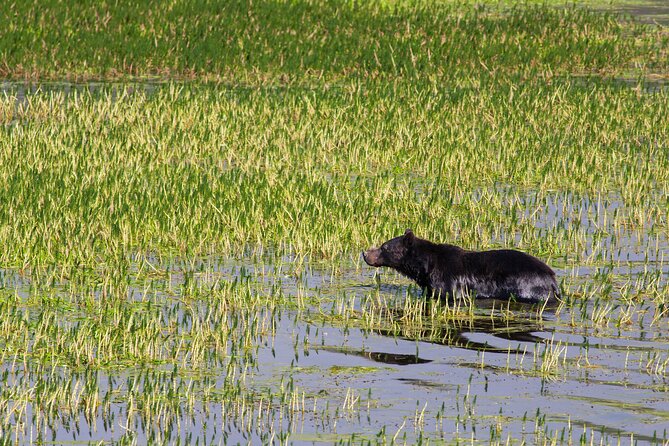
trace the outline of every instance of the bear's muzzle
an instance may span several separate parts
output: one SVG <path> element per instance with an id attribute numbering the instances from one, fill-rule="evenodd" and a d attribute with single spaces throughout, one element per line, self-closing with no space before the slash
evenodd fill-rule
<path id="1" fill-rule="evenodd" d="M 370 266 L 378 267 L 383 266 L 380 258 L 381 250 L 372 248 L 362 253 L 362 256 L 365 262 Z"/>

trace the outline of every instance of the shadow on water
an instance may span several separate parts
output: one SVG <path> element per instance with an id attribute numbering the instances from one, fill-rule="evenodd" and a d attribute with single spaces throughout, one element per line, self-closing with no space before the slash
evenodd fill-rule
<path id="1" fill-rule="evenodd" d="M 525 352 L 532 345 L 545 344 L 552 337 L 553 329 L 546 326 L 545 322 L 553 317 L 557 304 L 541 308 L 536 304 L 503 301 L 491 299 L 477 299 L 471 308 L 466 304 L 439 303 L 428 300 L 413 287 L 400 286 L 392 284 L 377 284 L 376 289 L 381 294 L 389 293 L 399 296 L 404 295 L 410 309 L 401 304 L 380 309 L 380 314 L 386 322 L 383 328 L 363 329 L 365 333 L 389 338 L 428 343 L 474 351 L 509 354 Z M 391 353 L 371 353 L 367 350 L 357 351 L 334 349 L 332 351 L 366 357 L 374 361 L 390 364 L 415 364 L 423 362 L 421 358 Z"/>
<path id="2" fill-rule="evenodd" d="M 454 319 L 432 327 L 385 329 L 370 330 L 370 332 L 378 335 L 406 340 L 424 342 L 470 350 L 495 353 L 523 353 L 520 344 L 527 343 L 537 344 L 545 342 L 545 338 L 536 335 L 536 333 L 548 333 L 539 321 L 529 319 L 509 320 L 502 317 L 479 317 L 471 319 Z M 519 343 L 517 347 L 512 347 L 511 342 Z M 498 343 L 507 343 L 507 346 L 497 346 Z"/>
<path id="3" fill-rule="evenodd" d="M 401 365 L 424 364 L 432 362 L 431 360 L 425 359 L 413 354 L 402 354 L 386 352 L 377 352 L 352 349 L 353 348 L 340 347 L 324 346 L 316 349 L 336 353 L 341 353 L 345 355 L 351 355 L 365 358 L 372 361 L 392 365 Z"/>

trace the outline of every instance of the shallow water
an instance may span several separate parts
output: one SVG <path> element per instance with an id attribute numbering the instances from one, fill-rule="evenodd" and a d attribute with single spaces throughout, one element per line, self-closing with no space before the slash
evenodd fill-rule
<path id="1" fill-rule="evenodd" d="M 150 94 L 156 91 L 165 82 L 139 82 L 133 83 L 121 82 L 117 83 L 103 82 L 85 82 L 81 83 L 73 82 L 48 82 L 28 83 L 20 81 L 14 81 L 2 80 L 0 83 L 0 94 L 5 94 L 15 97 L 18 105 L 25 105 L 30 97 L 36 94 L 61 93 L 68 95 L 76 93 L 87 93 L 93 95 L 102 93 L 106 94 L 110 94 L 113 99 L 126 95 L 130 95 L 139 92 Z"/>
<path id="2" fill-rule="evenodd" d="M 7 354 L 0 370 L 7 388 L 34 394 L 86 389 L 100 401 L 112 401 L 88 413 L 79 405 L 72 410 L 57 410 L 47 418 L 37 396 L 31 397 L 20 420 L 5 412 L 17 431 L 3 433 L 19 441 L 71 441 L 150 442 L 255 443 L 287 438 L 290 442 L 387 441 L 392 438 L 412 443 L 425 439 L 452 441 L 504 442 L 509 438 L 530 443 L 568 442 L 667 444 L 669 420 L 669 315 L 658 299 L 636 294 L 653 289 L 666 301 L 668 266 L 664 259 L 669 250 L 666 232 L 652 220 L 639 228 L 610 226 L 627 209 L 619 197 L 586 197 L 562 194 L 508 193 L 505 207 L 517 203 L 521 218 L 530 219 L 539 232 L 576 227 L 587 240 L 582 259 L 600 253 L 599 265 L 579 266 L 579 261 L 555 266 L 568 305 L 538 314 L 536 307 L 485 300 L 455 317 L 432 319 L 431 311 L 444 315 L 442 306 L 410 312 L 423 298 L 414 284 L 390 271 L 370 269 L 358 259 L 315 262 L 288 257 L 204 258 L 193 261 L 170 260 L 166 263 L 151 257 L 135 257 L 128 299 L 140 302 L 152 300 L 166 316 L 176 312 L 185 332 L 193 329 L 194 315 L 207 313 L 211 301 L 187 302 L 188 286 L 205 293 L 222 283 L 241 291 L 250 288 L 264 295 L 282 295 L 289 303 L 243 317 L 254 318 L 274 328 L 250 340 L 247 352 L 242 355 L 233 341 L 208 373 L 165 364 L 133 364 L 97 371 L 24 364 L 20 354 Z M 0 289 L 18 296 L 37 319 L 41 313 L 28 303 L 43 291 L 35 289 L 30 271 L 1 270 Z M 127 401 L 130 394 L 145 392 L 169 399 L 154 412 L 144 413 Z M 519 235 L 501 233 L 498 244 L 514 247 Z M 76 326 L 79 311 L 66 310 L 62 316 Z M 57 292 L 69 297 L 67 283 L 51 285 Z M 22 398 L 6 394 L 7 409 Z M 229 387 L 241 386 L 238 394 L 225 396 Z M 382 323 L 370 324 L 369 317 L 377 317 Z M 176 389 L 170 401 L 168 388 Z M 239 368 L 230 378 L 230 367 Z M 159 272 L 146 277 L 146 270 Z"/>
<path id="3" fill-rule="evenodd" d="M 643 23 L 665 26 L 669 25 L 669 6 L 666 1 L 658 0 L 649 0 L 651 1 L 637 2 L 631 2 L 622 6 L 612 7 L 615 12 L 628 15 Z"/>
<path id="4" fill-rule="evenodd" d="M 265 441 L 264 433 L 289 434 L 291 441 L 328 441 L 354 434 L 371 439 L 380 431 L 414 442 L 420 437 L 433 439 L 476 438 L 481 440 L 510 437 L 531 442 L 566 430 L 565 437 L 577 442 L 584 432 L 588 440 L 611 442 L 619 438 L 661 443 L 665 441 L 669 409 L 666 377 L 650 374 L 634 363 L 648 351 L 667 355 L 666 343 L 602 336 L 594 336 L 550 326 L 532 335 L 567 344 L 565 355 L 570 364 L 549 380 L 531 374 L 532 352 L 544 344 L 507 340 L 485 332 L 463 334 L 478 342 L 516 350 L 527 349 L 528 354 L 482 354 L 472 349 L 385 336 L 356 329 L 344 330 L 320 326 L 318 345 L 296 354 L 292 347 L 294 340 L 306 337 L 306 326 L 293 325 L 291 317 L 284 317 L 273 341 L 274 348 L 260 348 L 255 360 L 258 366 L 248 384 L 252 388 L 277 390 L 288 381 L 307 396 L 297 399 L 296 408 L 286 408 L 277 402 L 269 409 L 260 402 L 245 408 L 199 403 L 192 407 L 172 432 L 163 431 L 159 425 L 143 426 L 138 416 L 127 425 L 127 404 L 121 401 L 112 405 L 112 413 L 98 414 L 91 426 L 83 415 L 63 420 L 54 432 L 43 430 L 45 440 L 55 435 L 55 441 L 118 440 L 129 435 L 141 443 L 164 435 L 172 439 L 198 438 L 205 443 L 217 443 L 225 437 L 229 443 Z M 103 385 L 98 388 L 102 396 L 111 391 Z M 589 343 L 585 360 L 583 343 Z"/>
<path id="5" fill-rule="evenodd" d="M 536 232 L 528 234 L 498 232 L 489 242 L 497 246 L 515 247 L 528 238 L 561 235 L 575 244 L 561 248 L 569 256 L 551 261 L 563 287 L 566 305 L 539 313 L 535 307 L 487 301 L 444 318 L 444 307 L 414 309 L 424 300 L 415 285 L 389 271 L 371 269 L 354 257 L 320 261 L 268 255 L 239 258 L 217 257 L 166 261 L 146 255 L 134 258 L 127 293 L 128 302 L 157 306 L 164 322 L 157 332 L 172 335 L 170 317 L 181 322 L 178 329 L 191 335 L 217 301 L 208 299 L 222 285 L 231 287 L 231 295 L 282 296 L 281 304 L 262 306 L 247 314 L 230 304 L 229 324 L 268 326 L 251 337 L 231 340 L 222 348 L 207 344 L 205 362 L 211 368 L 191 367 L 189 352 L 180 352 L 174 361 L 133 361 L 97 367 L 62 365 L 70 358 L 57 358 L 40 365 L 26 358 L 26 351 L 4 351 L 0 365 L 0 408 L 1 436 L 22 443 L 45 442 L 230 443 L 254 444 L 285 440 L 298 443 L 369 442 L 463 441 L 500 443 L 510 439 L 530 443 L 612 443 L 667 444 L 669 440 L 669 298 L 669 243 L 665 220 L 632 214 L 622 197 L 519 191 L 503 186 L 474 192 L 472 201 L 500 198 L 502 208 L 511 209 Z M 86 296 L 91 294 L 98 303 L 106 298 L 103 288 L 76 290 L 63 283 L 38 284 L 32 271 L 0 270 L 0 304 L 26 315 L 27 338 L 54 296 L 62 296 L 56 322 L 75 330 L 94 312 L 87 309 Z M 79 396 L 73 407 L 56 404 L 62 392 Z M 143 394 L 150 397 L 137 403 L 133 398 Z M 29 338 L 28 346 L 33 349 L 38 340 Z M 28 86 L 16 99 L 24 101 Z"/>
<path id="6" fill-rule="evenodd" d="M 669 386 L 665 366 L 669 360 L 669 329 L 666 316 L 654 320 L 651 302 L 640 303 L 646 308 L 627 324 L 594 324 L 581 322 L 581 310 L 591 322 L 599 304 L 592 300 L 538 316 L 535 308 L 521 305 L 505 308 L 495 302 L 486 302 L 473 312 L 479 317 L 455 319 L 433 326 L 402 325 L 404 302 L 422 299 L 413 285 L 394 274 L 351 265 L 331 274 L 323 264 L 308 265 L 299 277 L 286 274 L 291 258 L 269 265 L 230 259 L 203 259 L 201 265 L 192 265 L 196 280 L 239 280 L 240 285 L 251 282 L 266 290 L 273 286 L 288 297 L 300 294 L 321 303 L 293 310 L 287 309 L 268 315 L 275 327 L 272 335 L 255 339 L 244 383 L 246 399 L 206 397 L 199 385 L 192 402 L 181 401 L 161 424 L 130 410 L 125 399 L 129 380 L 139 379 L 139 386 L 187 386 L 190 379 L 187 370 L 172 376 L 170 367 L 130 365 L 126 370 L 93 372 L 101 401 L 112 397 L 111 411 L 86 417 L 83 411 L 61 416 L 42 425 L 35 421 L 35 409 L 28 403 L 21 442 L 36 434 L 47 441 L 145 441 L 254 443 L 286 438 L 291 442 L 328 442 L 351 439 L 376 441 L 377 434 L 411 443 L 424 439 L 447 440 L 505 441 L 508 437 L 533 443 L 547 441 L 570 441 L 666 443 L 669 420 Z M 347 304 L 354 315 L 363 309 L 369 296 L 385 299 L 398 324 L 394 327 L 366 329 L 328 316 Z M 40 373 L 25 373 L 12 361 L 6 361 L 0 370 L 14 380 L 30 379 L 33 384 L 54 382 L 54 374 L 78 389 L 93 376 L 58 367 Z M 23 289 L 29 280 L 12 271 L 3 271 L 3 288 Z M 226 386 L 226 371 L 222 367 L 203 378 L 214 392 Z M 178 287 L 190 272 L 177 273 L 183 265 L 171 265 L 171 287 Z M 576 270 L 573 285 L 592 280 L 591 271 Z M 557 365 L 543 374 L 543 365 L 551 355 L 556 356 Z M 608 300 L 612 312 L 620 311 L 618 300 Z M 158 278 L 153 286 L 163 289 Z M 636 273 L 627 271 L 627 281 Z M 666 269 L 659 273 L 666 279 Z"/>

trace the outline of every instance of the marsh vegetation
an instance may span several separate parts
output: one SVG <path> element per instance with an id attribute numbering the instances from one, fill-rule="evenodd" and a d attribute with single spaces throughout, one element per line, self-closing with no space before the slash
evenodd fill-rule
<path id="1" fill-rule="evenodd" d="M 186 14 L 175 1 L 163 14 L 156 8 L 119 14 L 118 7 L 17 3 L 0 13 L 0 23 L 15 41 L 0 49 L 0 72 L 5 78 L 0 103 L 0 437 L 5 444 L 62 442 L 157 443 L 400 443 L 667 444 L 669 416 L 669 137 L 668 30 L 604 12 L 564 5 L 491 5 L 398 3 L 371 6 L 347 2 L 231 2 L 222 7 L 202 1 L 199 15 Z M 555 309 L 500 302 L 440 302 L 425 300 L 407 279 L 364 266 L 359 251 L 403 232 L 408 226 L 425 237 L 476 249 L 516 247 L 542 258 L 557 271 L 565 300 Z M 55 18 L 63 25 L 61 34 L 39 32 Z M 31 26 L 15 27 L 17 12 L 27 12 Z M 80 84 L 60 83 L 67 79 L 97 80 Z"/>

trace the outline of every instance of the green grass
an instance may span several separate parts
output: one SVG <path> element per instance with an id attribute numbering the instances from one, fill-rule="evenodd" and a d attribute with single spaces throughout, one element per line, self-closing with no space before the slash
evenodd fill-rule
<path id="1" fill-rule="evenodd" d="M 21 83 L 8 83 L 0 102 L 0 443 L 67 441 L 62 431 L 121 444 L 195 442 L 186 432 L 194 426 L 196 439 L 249 438 L 259 441 L 393 442 L 450 441 L 564 443 L 635 438 L 654 443 L 650 428 L 661 423 L 667 412 L 652 405 L 666 391 L 669 290 L 665 271 L 669 219 L 669 110 L 667 30 L 572 5 L 383 2 L 308 1 L 121 3 L 15 2 L 0 11 L 0 77 L 45 82 L 35 93 Z M 513 247 L 531 252 L 557 269 L 566 301 L 554 310 L 425 301 L 397 274 L 375 276 L 360 262 L 359 251 L 402 233 L 409 226 L 421 237 L 477 249 Z M 550 397 L 570 404 L 575 398 L 555 392 L 569 385 L 597 410 L 575 409 L 574 419 L 512 395 L 503 412 L 487 381 L 507 380 L 521 392 L 539 386 L 536 397 L 546 403 L 544 388 L 556 384 Z M 630 419 L 652 412 L 659 423 L 639 422 L 628 429 L 596 424 L 597 411 L 618 404 Z M 411 381 L 404 366 L 381 362 L 389 356 L 440 359 L 405 367 L 441 366 Z M 595 385 L 632 392 L 603 402 L 587 395 Z M 401 381 L 425 400 L 385 400 Z M 93 79 L 136 82 L 64 86 L 60 81 Z M 486 346 L 466 334 L 484 334 L 503 345 Z M 443 393 L 441 409 L 420 386 Z M 80 433 L 79 426 L 105 425 L 105 432 Z M 416 352 L 394 351 L 414 341 Z"/>
<path id="2" fill-rule="evenodd" d="M 663 123 L 669 100 L 667 93 L 645 94 L 614 86 L 528 83 L 512 87 L 487 85 L 476 88 L 452 88 L 399 81 L 388 86 L 351 85 L 325 92 L 316 90 L 218 89 L 170 85 L 149 95 L 141 93 L 123 96 L 55 93 L 30 95 L 28 102 L 13 111 L 15 99 L 8 96 L 0 102 L 8 113 L 0 133 L 0 195 L 5 205 L 0 210 L 0 261 L 21 269 L 39 265 L 80 266 L 118 271 L 119 262 L 131 262 L 130 254 L 152 252 L 190 256 L 212 254 L 239 255 L 262 248 L 288 254 L 331 257 L 355 253 L 411 226 L 425 238 L 459 241 L 473 247 L 487 247 L 512 234 L 521 234 L 517 244 L 548 258 L 575 260 L 596 228 L 581 225 L 568 214 L 558 218 L 555 227 L 541 228 L 536 218 L 547 218 L 547 197 L 575 195 L 624 204 L 608 224 L 615 230 L 661 232 L 667 228 L 666 197 L 669 182 L 668 129 Z M 525 216 L 525 191 L 534 191 L 537 209 Z"/>
<path id="3" fill-rule="evenodd" d="M 551 77 L 573 73 L 592 74 L 667 74 L 667 30 L 652 30 L 612 16 L 557 2 L 558 8 L 543 5 L 496 3 L 491 5 L 435 4 L 428 2 L 391 2 L 299 1 L 219 2 L 206 0 L 158 2 L 38 2 L 21 0 L 0 11 L 0 28 L 6 31 L 0 43 L 0 76 L 18 79 L 106 79 L 158 77 L 221 81 L 236 84 L 294 83 L 321 84 L 351 78 L 428 78 L 447 81 L 494 76 L 518 78 Z"/>

